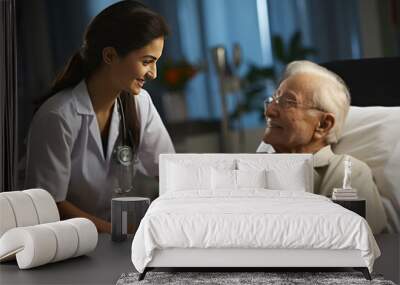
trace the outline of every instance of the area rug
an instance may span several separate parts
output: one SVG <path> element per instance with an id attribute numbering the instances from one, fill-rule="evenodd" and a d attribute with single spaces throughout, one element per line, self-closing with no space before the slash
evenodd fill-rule
<path id="1" fill-rule="evenodd" d="M 395 285 L 393 281 L 384 280 L 381 275 L 372 275 L 373 281 L 366 280 L 361 272 L 148 272 L 144 280 L 138 281 L 139 273 L 130 273 L 122 274 L 116 284 L 119 285 L 129 285 L 138 284 L 142 285 L 149 284 L 157 284 L 161 285 L 166 284 L 177 285 L 196 284 L 231 285 L 235 284 L 239 285 L 254 284 L 280 285 L 315 284 L 341 285 L 348 284 L 364 284 Z"/>

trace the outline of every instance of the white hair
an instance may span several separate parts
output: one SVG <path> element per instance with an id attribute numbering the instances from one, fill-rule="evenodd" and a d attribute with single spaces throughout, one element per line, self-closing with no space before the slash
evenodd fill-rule
<path id="1" fill-rule="evenodd" d="M 294 61 L 287 65 L 283 77 L 284 80 L 293 75 L 303 73 L 310 74 L 318 76 L 322 79 L 319 83 L 319 87 L 313 93 L 313 102 L 316 106 L 318 108 L 324 111 L 331 113 L 335 116 L 335 123 L 333 127 L 330 131 L 327 137 L 327 143 L 329 144 L 336 143 L 340 137 L 342 130 L 350 105 L 350 92 L 343 80 L 338 75 L 323 67 L 312 62 L 303 60 L 304 61 Z"/>

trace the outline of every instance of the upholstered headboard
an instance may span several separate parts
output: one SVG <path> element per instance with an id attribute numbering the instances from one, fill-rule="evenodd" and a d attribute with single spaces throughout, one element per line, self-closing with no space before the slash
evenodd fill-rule
<path id="1" fill-rule="evenodd" d="M 312 155 L 308 154 L 278 154 L 274 155 L 264 154 L 161 154 L 159 168 L 159 194 L 162 195 L 168 191 L 171 184 L 172 180 L 187 179 L 185 176 L 185 168 L 194 168 L 198 167 L 205 168 L 210 167 L 220 169 L 240 170 L 243 169 L 251 171 L 256 171 L 261 168 L 270 169 L 284 165 L 289 171 L 282 175 L 286 175 L 286 180 L 290 175 L 290 170 L 296 171 L 296 163 L 304 165 L 301 169 L 301 174 L 304 178 L 304 191 L 313 192 L 313 162 Z M 176 165 L 185 166 L 181 168 L 181 172 L 171 171 Z M 205 178 L 208 179 L 206 174 Z"/>

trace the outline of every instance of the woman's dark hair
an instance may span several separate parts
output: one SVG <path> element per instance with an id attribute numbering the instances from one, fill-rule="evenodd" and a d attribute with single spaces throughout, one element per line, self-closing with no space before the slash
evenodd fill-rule
<path id="1" fill-rule="evenodd" d="M 148 44 L 153 40 L 160 37 L 166 37 L 169 31 L 168 27 L 164 19 L 158 14 L 150 10 L 143 4 L 137 1 L 128 0 L 124 0 L 108 7 L 98 14 L 91 22 L 86 29 L 82 46 L 70 59 L 62 71 L 57 76 L 52 85 L 49 93 L 45 99 L 64 89 L 70 88 L 76 85 L 82 80 L 88 77 L 96 70 L 100 67 L 103 61 L 102 52 L 105 47 L 114 47 L 120 57 L 123 57 L 132 51 L 142 48 Z M 124 108 L 124 112 L 126 116 L 126 124 L 132 140 L 130 141 L 133 147 L 138 147 L 140 137 L 140 125 L 136 110 L 135 101 L 132 95 L 128 94 L 121 94 L 121 98 Z"/>

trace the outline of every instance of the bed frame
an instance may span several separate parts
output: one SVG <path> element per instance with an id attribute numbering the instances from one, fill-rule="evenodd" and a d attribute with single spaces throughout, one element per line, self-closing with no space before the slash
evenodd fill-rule
<path id="1" fill-rule="evenodd" d="M 360 250 L 340 250 L 318 249 L 290 249 L 224 248 L 169 248 L 167 249 L 158 249 L 154 251 L 153 257 L 143 272 L 139 276 L 139 280 L 143 280 L 148 271 L 158 268 L 163 268 L 189 269 L 200 268 L 214 270 L 221 268 L 228 268 L 237 271 L 248 271 L 255 268 L 260 271 L 267 268 L 308 268 L 312 269 L 319 268 L 338 268 L 349 267 L 361 271 L 366 279 L 371 280 L 370 274 L 365 262 L 362 258 Z M 160 154 L 160 195 L 166 192 L 167 166 L 167 161 L 172 161 L 184 159 L 194 160 L 197 159 L 205 159 L 211 163 L 220 159 L 257 158 L 261 157 L 265 159 L 266 154 Z M 308 169 L 305 175 L 307 178 L 308 184 L 307 191 L 313 192 L 313 160 L 311 155 L 307 154 L 281 154 L 272 156 L 271 160 L 291 157 L 291 159 L 301 160 L 308 164 Z"/>
<path id="2" fill-rule="evenodd" d="M 211 270 L 219 268 L 230 268 L 236 271 L 244 271 L 255 268 L 259 269 L 284 268 L 328 268 L 349 267 L 362 272 L 367 281 L 372 279 L 359 250 L 332 250 L 310 249 L 239 249 L 235 248 L 217 249 L 169 248 L 171 249 L 155 250 L 153 259 L 139 276 L 139 280 L 143 280 L 147 272 L 157 268 L 211 268 Z"/>

